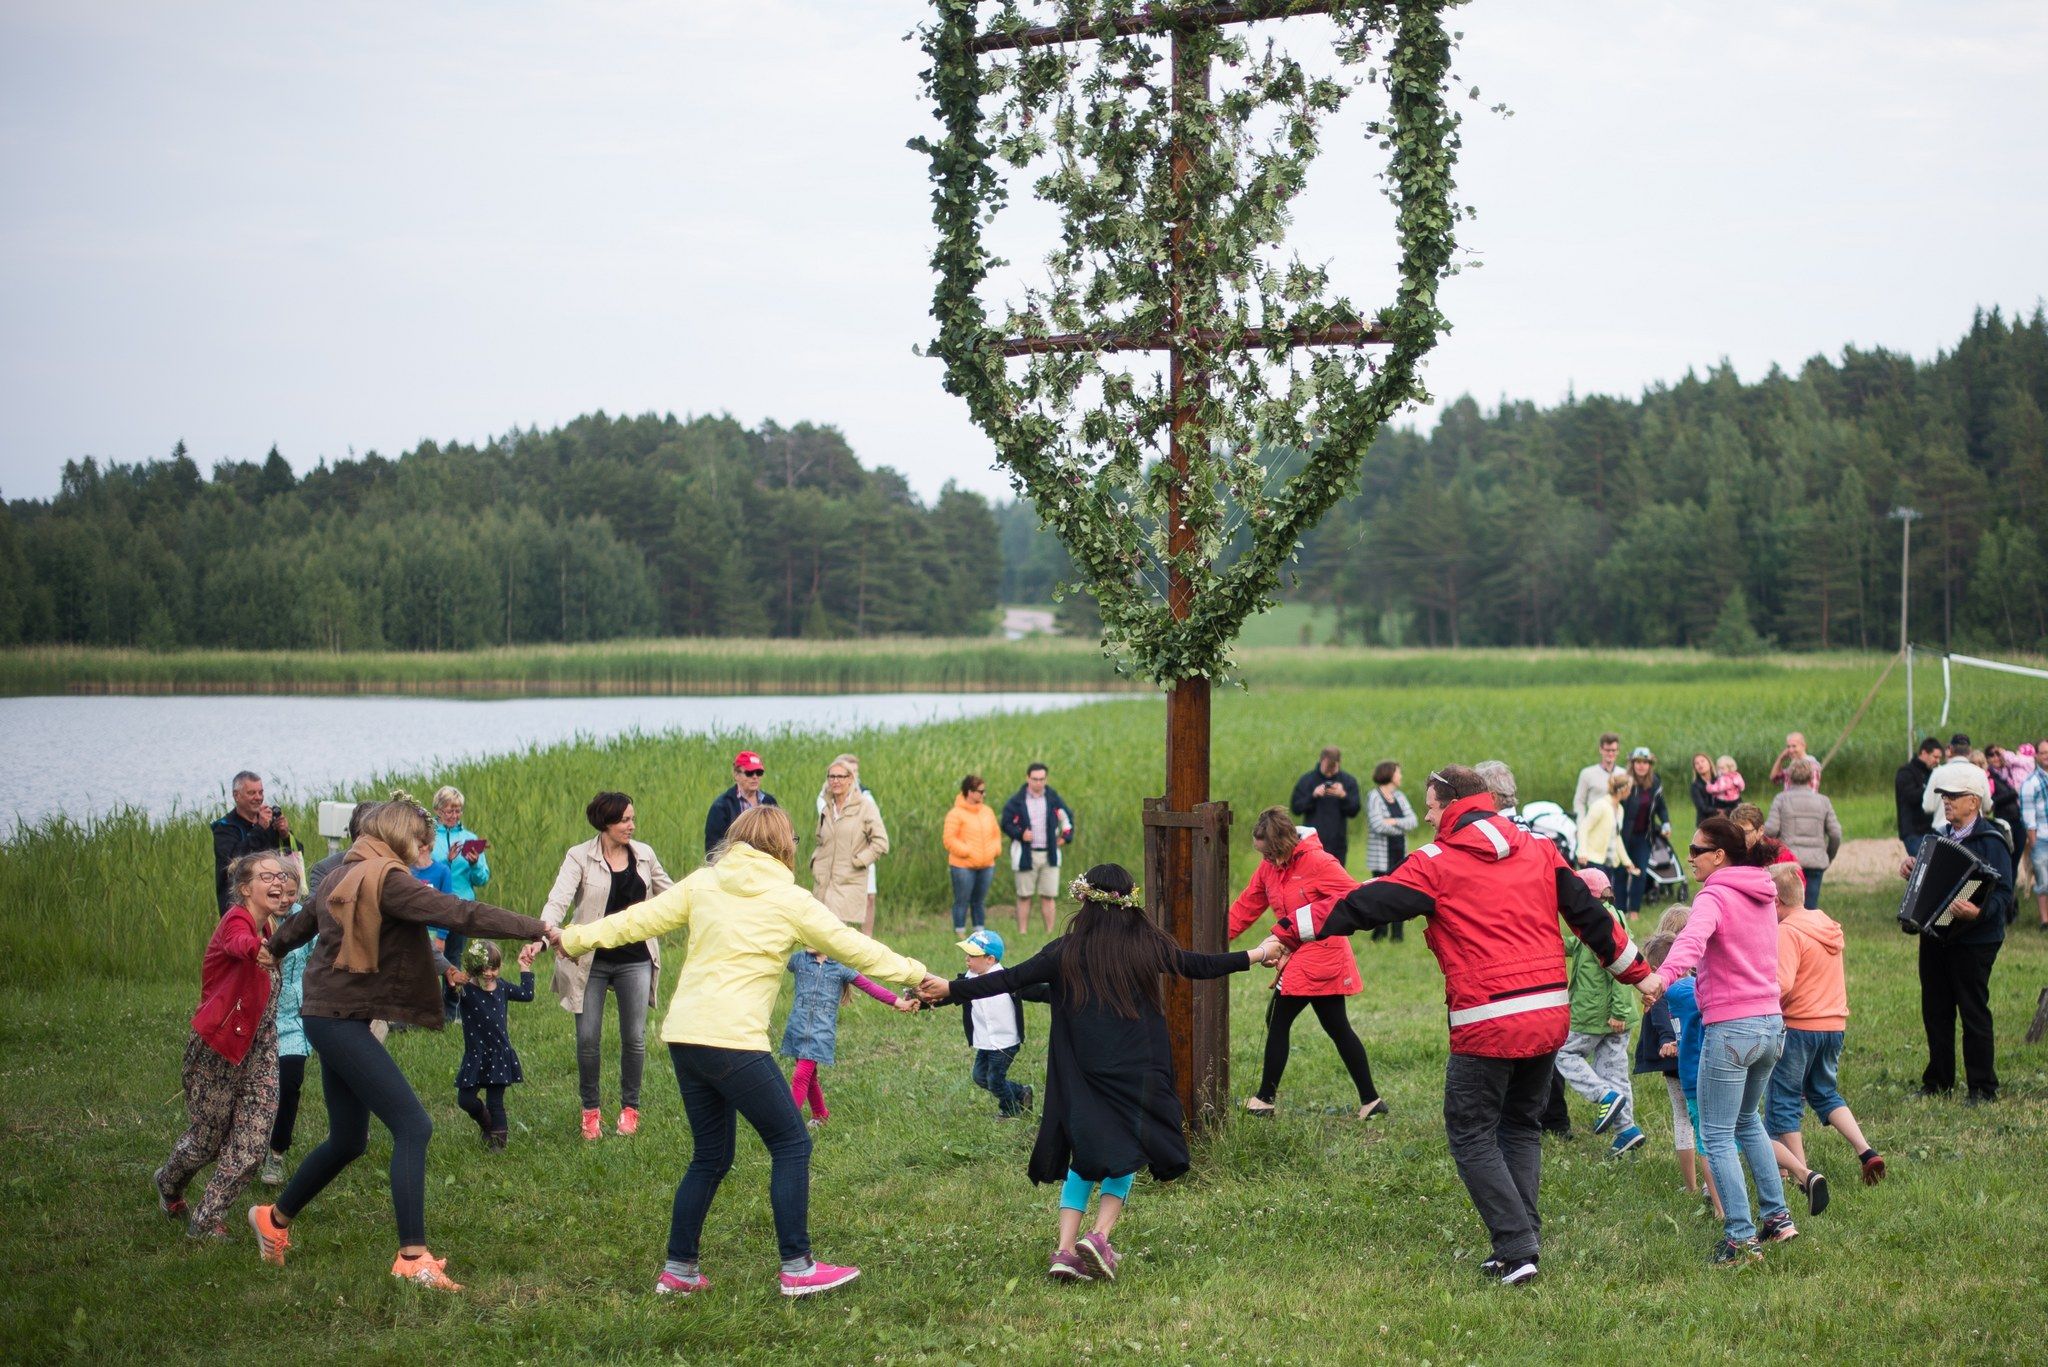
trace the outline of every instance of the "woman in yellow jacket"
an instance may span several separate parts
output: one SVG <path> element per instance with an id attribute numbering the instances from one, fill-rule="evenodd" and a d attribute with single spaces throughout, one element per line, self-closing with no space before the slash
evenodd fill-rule
<path id="1" fill-rule="evenodd" d="M 1629 773 L 1615 772 L 1607 781 L 1607 794 L 1589 802 L 1587 811 L 1578 821 L 1576 858 L 1581 867 L 1598 867 L 1607 872 L 1611 880 L 1618 882 L 1623 869 L 1632 874 L 1639 871 L 1626 848 L 1621 829 L 1622 805 L 1633 790 L 1634 785 Z"/>
<path id="2" fill-rule="evenodd" d="M 784 1296 L 805 1296 L 832 1289 L 858 1277 L 858 1270 L 812 1260 L 807 1226 L 810 1138 L 770 1051 L 768 1024 L 793 950 L 812 948 L 885 982 L 916 984 L 927 978 L 925 967 L 858 933 L 794 884 L 796 843 L 788 815 L 780 808 L 761 806 L 738 816 L 712 861 L 651 900 L 591 923 L 564 927 L 559 953 L 572 957 L 689 928 L 688 952 L 663 1027 L 693 1137 L 693 1154 L 675 1197 L 667 1260 L 655 1287 L 659 1294 L 688 1294 L 708 1287 L 697 1260 L 703 1218 L 733 1160 L 736 1116 L 744 1117 L 760 1136 L 771 1156 L 770 1195 L 782 1263 L 780 1285 Z"/>
<path id="3" fill-rule="evenodd" d="M 952 916 L 954 934 L 966 933 L 970 911 L 974 928 L 979 929 L 985 925 L 986 899 L 991 885 L 994 866 L 1003 844 L 998 818 L 986 802 L 986 783 L 980 775 L 970 774 L 962 778 L 957 799 L 944 821 L 943 842 L 947 853 L 953 893 Z"/>

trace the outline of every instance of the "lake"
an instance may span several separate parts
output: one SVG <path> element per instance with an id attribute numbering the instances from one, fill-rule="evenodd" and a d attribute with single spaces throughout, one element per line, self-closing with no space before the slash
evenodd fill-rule
<path id="1" fill-rule="evenodd" d="M 603 739 L 630 733 L 734 734 L 755 748 L 769 747 L 778 731 L 843 732 L 873 727 L 896 728 L 996 713 L 1036 713 L 1104 700 L 1102 693 L 902 693 L 822 696 L 529 698 L 499 700 L 271 695 L 227 696 L 49 696 L 0 699 L 0 840 L 55 814 L 80 821 L 129 806 L 156 816 L 225 810 L 227 781 L 241 768 L 262 774 L 268 794 L 301 807 L 381 775 L 582 738 Z"/>

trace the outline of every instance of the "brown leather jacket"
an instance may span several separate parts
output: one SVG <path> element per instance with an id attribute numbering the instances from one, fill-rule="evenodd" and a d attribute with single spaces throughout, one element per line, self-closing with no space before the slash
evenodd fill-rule
<path id="1" fill-rule="evenodd" d="M 445 1023 L 440 980 L 435 967 L 429 923 L 474 936 L 521 940 L 540 940 L 546 931 L 541 921 L 477 901 L 466 901 L 441 894 L 404 871 L 393 868 L 383 882 L 377 971 L 365 974 L 340 971 L 333 962 L 341 944 L 341 929 L 326 907 L 332 880 L 324 882 L 312 905 L 286 921 L 267 942 L 272 956 L 280 958 L 318 933 L 319 941 L 304 969 L 302 1016 L 350 1020 L 385 1020 L 438 1030 Z"/>

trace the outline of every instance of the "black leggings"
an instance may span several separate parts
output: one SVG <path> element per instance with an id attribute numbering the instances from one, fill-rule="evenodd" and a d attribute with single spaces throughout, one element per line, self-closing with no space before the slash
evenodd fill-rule
<path id="1" fill-rule="evenodd" d="M 296 1055 L 279 1057 L 279 1100 L 268 1146 L 272 1152 L 280 1155 L 288 1152 L 291 1146 L 307 1062 L 307 1055 Z"/>
<path id="2" fill-rule="evenodd" d="M 1379 1096 L 1372 1080 L 1367 1051 L 1347 1019 L 1344 996 L 1292 996 L 1274 992 L 1269 1002 L 1262 1078 L 1256 1097 L 1270 1104 L 1274 1101 L 1289 1058 L 1291 1028 L 1302 1010 L 1312 1008 L 1319 1023 L 1332 1040 L 1358 1092 L 1361 1106 L 1370 1102 Z"/>
<path id="3" fill-rule="evenodd" d="M 458 1087 L 458 1105 L 487 1132 L 504 1133 L 508 1128 L 504 1104 L 505 1085 L 490 1085 L 482 1088 L 483 1098 L 479 1099 L 477 1087 Z"/>
<path id="4" fill-rule="evenodd" d="M 398 1066 L 371 1033 L 369 1021 L 306 1017 L 303 1023 L 308 1039 L 321 1058 L 323 1090 L 329 1117 L 329 1135 L 298 1167 L 276 1203 L 280 1214 L 292 1219 L 367 1148 L 370 1118 L 373 1114 L 391 1132 L 393 1143 L 390 1171 L 391 1194 L 400 1247 L 425 1245 L 424 1198 L 426 1151 L 433 1130 L 429 1117 Z"/>

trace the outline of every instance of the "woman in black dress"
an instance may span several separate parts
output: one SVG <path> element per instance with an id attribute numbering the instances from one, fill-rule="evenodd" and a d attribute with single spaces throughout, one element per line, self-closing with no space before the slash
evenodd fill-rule
<path id="1" fill-rule="evenodd" d="M 1159 986 L 1161 973 L 1204 980 L 1246 970 L 1254 961 L 1277 965 L 1286 953 L 1272 936 L 1248 953 L 1203 954 L 1182 950 L 1147 918 L 1130 873 L 1116 864 L 1097 865 L 1071 886 L 1078 907 L 1064 933 L 1018 966 L 940 985 L 927 979 L 928 999 L 970 1001 L 1044 984 L 1052 993 L 1044 1109 L 1027 1172 L 1034 1183 L 1063 1183 L 1058 1245 L 1048 1270 L 1058 1280 L 1114 1279 L 1120 1258 L 1108 1241 L 1139 1167 L 1148 1167 L 1157 1181 L 1173 1180 L 1190 1168 Z M 1089 1192 L 1098 1182 L 1102 1188 L 1097 1220 L 1088 1235 L 1079 1235 Z"/>

